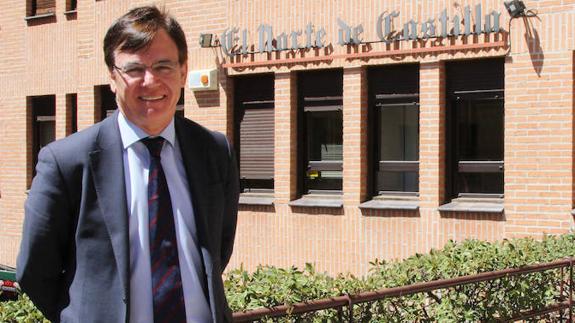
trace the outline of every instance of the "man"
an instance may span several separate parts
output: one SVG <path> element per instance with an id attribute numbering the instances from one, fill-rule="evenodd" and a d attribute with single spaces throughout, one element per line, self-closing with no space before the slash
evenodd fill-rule
<path id="1" fill-rule="evenodd" d="M 237 218 L 238 176 L 233 151 L 223 135 L 208 130 L 189 120 L 175 117 L 176 104 L 187 76 L 187 46 L 184 33 L 176 20 L 154 7 L 140 7 L 132 10 L 117 20 L 109 29 L 104 40 L 104 53 L 112 87 L 120 110 L 101 122 L 83 131 L 48 145 L 40 152 L 37 170 L 26 204 L 23 237 L 17 264 L 17 278 L 21 287 L 48 319 L 57 322 L 231 322 L 231 314 L 226 302 L 221 275 L 231 256 Z"/>

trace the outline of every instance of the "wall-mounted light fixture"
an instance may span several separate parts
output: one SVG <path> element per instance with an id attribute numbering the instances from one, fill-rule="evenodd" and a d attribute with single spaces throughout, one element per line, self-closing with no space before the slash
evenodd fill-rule
<path id="1" fill-rule="evenodd" d="M 522 0 L 512 0 L 510 1 L 505 1 L 504 4 L 511 17 L 514 18 L 525 16 L 525 13 L 526 7 Z"/>
<path id="2" fill-rule="evenodd" d="M 537 11 L 527 9 L 523 1 L 521 0 L 512 0 L 503 2 L 511 18 L 509 21 L 509 26 L 508 31 L 511 36 L 511 32 L 512 21 L 517 18 L 522 17 L 525 24 L 526 29 L 528 37 L 532 38 L 531 29 L 532 31 L 533 27 L 529 25 L 529 18 L 535 17 L 541 21 L 538 15 Z M 508 45 L 507 54 L 511 53 L 511 37 L 510 35 L 507 41 Z"/>
<path id="3" fill-rule="evenodd" d="M 212 47 L 212 44 L 213 34 L 200 34 L 199 41 L 201 48 L 207 48 Z"/>

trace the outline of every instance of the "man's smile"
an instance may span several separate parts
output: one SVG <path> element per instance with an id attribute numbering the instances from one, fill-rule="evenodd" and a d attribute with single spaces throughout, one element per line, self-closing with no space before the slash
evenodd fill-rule
<path id="1" fill-rule="evenodd" d="M 160 96 L 142 96 L 138 97 L 142 100 L 147 101 L 155 101 L 163 99 L 167 96 L 166 95 L 162 95 Z"/>

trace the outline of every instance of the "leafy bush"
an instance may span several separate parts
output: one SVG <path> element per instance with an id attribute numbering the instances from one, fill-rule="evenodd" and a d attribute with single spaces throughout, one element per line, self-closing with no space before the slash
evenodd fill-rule
<path id="1" fill-rule="evenodd" d="M 300 270 L 295 267 L 284 269 L 271 266 L 258 266 L 254 273 L 249 274 L 242 268 L 233 270 L 226 275 L 225 288 L 229 304 L 233 311 L 266 307 L 270 307 L 283 304 L 289 305 L 300 302 L 317 299 L 321 299 L 346 294 L 354 294 L 367 289 L 363 281 L 349 274 L 345 275 L 341 274 L 333 278 L 324 273 L 318 273 L 311 264 L 306 264 L 304 270 Z M 335 311 L 328 310 L 309 315 L 323 322 L 337 315 Z"/>
<path id="2" fill-rule="evenodd" d="M 417 254 L 402 261 L 389 262 L 378 260 L 372 262 L 369 274 L 362 278 L 357 278 L 350 275 L 340 275 L 334 278 L 314 270 L 313 266 L 308 264 L 302 272 L 294 267 L 287 270 L 261 265 L 251 275 L 241 268 L 230 272 L 227 277 L 226 284 L 230 305 L 234 311 L 266 307 L 303 301 L 408 285 L 441 279 L 445 279 L 547 262 L 575 255 L 575 234 L 548 236 L 541 241 L 528 238 L 501 241 L 492 243 L 478 240 L 468 240 L 458 243 L 449 241 L 442 250 L 431 250 L 427 255 Z M 355 305 L 353 313 L 355 321 L 368 322 L 420 322 L 451 321 L 482 322 L 509 318 L 524 311 L 538 309 L 562 299 L 560 287 L 560 270 L 552 270 L 544 272 L 498 279 L 490 281 L 452 287 L 431 292 L 381 300 L 376 302 Z M 311 321 L 315 322 L 338 321 L 338 313 L 334 311 L 323 311 L 296 318 L 276 319 L 276 321 Z M 348 312 L 343 311 L 345 320 Z"/>
<path id="3" fill-rule="evenodd" d="M 15 300 L 0 302 L 0 322 L 13 323 L 36 323 L 40 322 L 45 323 L 49 323 L 49 321 L 43 317 L 39 310 L 37 310 L 33 304 L 27 296 L 23 294 L 20 294 L 17 300 Z"/>
<path id="4" fill-rule="evenodd" d="M 553 261 L 562 258 L 575 256 L 575 234 L 567 234 L 560 236 L 547 236 L 541 242 L 529 238 L 506 240 L 492 243 L 476 240 L 467 240 L 460 243 L 450 241 L 440 250 L 431 250 L 427 255 L 417 254 L 402 261 L 373 260 L 368 275 L 359 278 L 349 274 L 341 274 L 334 277 L 316 271 L 310 263 L 301 270 L 295 267 L 285 269 L 271 266 L 259 266 L 252 274 L 240 267 L 226 274 L 225 286 L 230 307 L 235 311 L 280 305 L 370 291 L 468 275 Z M 564 276 L 558 269 L 448 288 L 413 295 L 386 299 L 380 301 L 355 305 L 353 311 L 354 320 L 362 322 L 437 322 L 450 321 L 481 322 L 504 320 L 521 312 L 540 308 L 565 299 L 559 287 Z M 24 294 L 15 301 L 0 302 L 0 322 L 47 322 Z M 336 322 L 347 319 L 348 311 L 327 310 L 302 315 L 263 321 L 310 322 Z M 557 320 L 557 314 L 550 314 L 537 319 Z"/>

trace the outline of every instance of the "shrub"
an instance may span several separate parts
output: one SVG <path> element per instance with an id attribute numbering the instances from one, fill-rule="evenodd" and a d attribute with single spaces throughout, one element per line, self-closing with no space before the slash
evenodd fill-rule
<path id="1" fill-rule="evenodd" d="M 226 274 L 225 286 L 229 304 L 233 311 L 246 310 L 312 300 L 408 285 L 416 283 L 456 277 L 553 261 L 562 258 L 575 256 L 575 234 L 568 234 L 559 236 L 546 236 L 541 242 L 530 238 L 507 240 L 492 243 L 478 240 L 467 240 L 460 243 L 450 241 L 440 250 L 432 250 L 427 254 L 417 254 L 402 261 L 392 261 L 374 260 L 367 276 L 359 278 L 349 274 L 341 274 L 334 277 L 315 270 L 313 265 L 308 264 L 301 270 L 295 267 L 281 268 L 270 266 L 258 266 L 254 273 L 249 273 L 241 267 Z M 563 299 L 559 288 L 560 280 L 564 278 L 558 269 L 514 277 L 507 277 L 490 281 L 453 287 L 429 292 L 355 305 L 353 313 L 355 322 L 436 322 L 451 321 L 482 322 L 504 320 L 523 311 L 537 309 Z M 18 300 L 0 302 L 0 322 L 47 322 L 24 294 L 19 296 Z M 326 310 L 299 316 L 263 321 L 310 322 L 338 322 L 337 310 Z M 557 320 L 557 314 L 550 314 L 542 319 Z M 347 319 L 348 311 L 344 310 L 341 314 Z"/>
<path id="2" fill-rule="evenodd" d="M 362 278 L 357 278 L 350 275 L 342 275 L 332 278 L 323 273 L 317 273 L 309 263 L 302 272 L 294 267 L 286 270 L 260 265 L 252 275 L 241 268 L 230 272 L 227 277 L 226 286 L 231 307 L 235 311 L 272 306 L 329 297 L 408 285 L 416 283 L 456 277 L 547 262 L 575 255 L 575 235 L 568 234 L 560 236 L 546 236 L 541 242 L 528 238 L 501 241 L 492 243 L 478 240 L 468 240 L 458 243 L 449 241 L 442 250 L 431 250 L 427 255 L 417 254 L 402 261 L 373 260 L 369 274 Z M 560 270 L 551 270 L 545 272 L 505 278 L 473 284 L 463 285 L 431 292 L 381 300 L 377 302 L 355 305 L 353 314 L 356 321 L 368 322 L 395 322 L 416 321 L 420 322 L 451 321 L 481 322 L 508 318 L 522 311 L 537 309 L 560 300 Z M 303 320 L 316 322 L 337 321 L 337 314 L 334 310 L 304 315 Z M 294 321 L 293 317 L 284 321 Z"/>
<path id="3" fill-rule="evenodd" d="M 43 317 L 39 310 L 37 310 L 33 304 L 27 296 L 23 294 L 19 294 L 17 300 L 12 300 L 8 301 L 0 302 L 0 322 L 13 323 L 36 323 L 40 322 L 45 323 L 49 323 L 49 321 Z"/>

